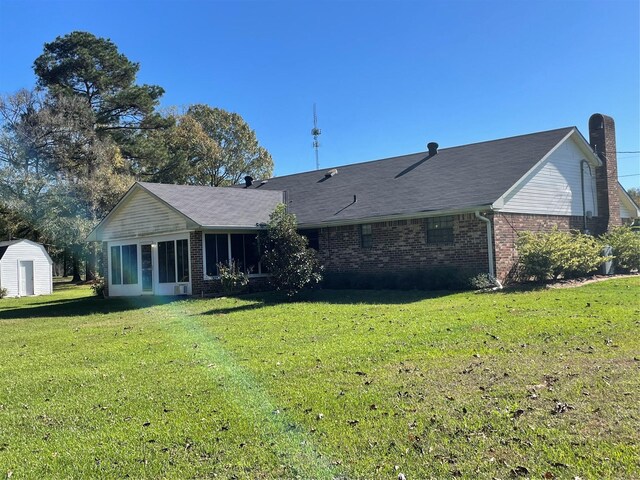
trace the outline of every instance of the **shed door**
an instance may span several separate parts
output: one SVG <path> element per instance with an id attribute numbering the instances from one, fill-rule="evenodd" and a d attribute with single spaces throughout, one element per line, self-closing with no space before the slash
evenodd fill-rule
<path id="1" fill-rule="evenodd" d="M 20 274 L 20 296 L 27 296 L 34 295 L 34 272 L 33 261 L 25 261 L 23 260 L 19 262 Z"/>

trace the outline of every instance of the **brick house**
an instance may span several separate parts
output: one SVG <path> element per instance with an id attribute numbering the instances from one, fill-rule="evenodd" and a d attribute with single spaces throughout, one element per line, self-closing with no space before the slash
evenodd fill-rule
<path id="1" fill-rule="evenodd" d="M 507 278 L 516 260 L 515 241 L 521 230 L 575 229 L 598 234 L 640 216 L 640 210 L 618 182 L 614 123 L 612 118 L 597 113 L 589 119 L 589 143 L 575 127 L 571 127 L 438 150 L 437 143 L 430 143 L 426 152 L 255 181 L 247 176 L 245 185 L 227 188 L 136 183 L 89 236 L 88 241 L 102 241 L 110 296 L 152 294 L 207 294 L 219 288 L 216 264 L 233 258 L 257 283 L 268 275 L 260 264 L 256 236 L 277 204 L 282 202 L 296 216 L 300 230 L 317 250 L 327 272 L 383 273 L 389 271 L 429 270 L 435 267 L 454 267 L 487 272 L 501 280 Z"/>

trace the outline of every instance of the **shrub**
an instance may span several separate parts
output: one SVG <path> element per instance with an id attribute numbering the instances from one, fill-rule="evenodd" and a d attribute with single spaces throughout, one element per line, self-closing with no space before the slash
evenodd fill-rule
<path id="1" fill-rule="evenodd" d="M 561 278 L 569 278 L 586 275 L 597 270 L 602 263 L 611 258 L 602 256 L 602 244 L 595 238 L 589 235 L 575 232 L 571 233 L 560 231 L 556 228 L 549 232 L 520 232 L 516 243 L 521 271 L 525 279 L 532 278 L 537 281 Z"/>
<path id="2" fill-rule="evenodd" d="M 630 226 L 615 227 L 601 237 L 604 244 L 610 245 L 613 249 L 614 263 L 617 269 L 624 271 L 640 270 L 640 232 L 635 233 Z"/>
<path id="3" fill-rule="evenodd" d="M 96 296 L 103 297 L 104 297 L 105 289 L 105 278 L 98 275 L 97 274 L 90 284 L 90 287 Z"/>
<path id="4" fill-rule="evenodd" d="M 221 281 L 223 291 L 228 294 L 231 293 L 236 293 L 242 291 L 249 282 L 248 275 L 240 270 L 237 265 L 235 260 L 232 260 L 230 265 L 222 263 L 218 264 L 219 277 Z"/>
<path id="5" fill-rule="evenodd" d="M 261 234 L 260 241 L 264 252 L 262 260 L 270 273 L 270 283 L 277 290 L 286 292 L 290 297 L 304 288 L 318 283 L 322 278 L 321 272 L 322 268 L 317 257 L 315 250 L 308 248 L 308 242 L 307 238 L 297 233 L 295 216 L 287 212 L 284 204 L 279 204 L 271 215 L 266 231 Z"/>
<path id="6" fill-rule="evenodd" d="M 0 288 L 0 299 L 5 298 L 7 295 L 8 294 L 8 290 L 5 288 Z"/>

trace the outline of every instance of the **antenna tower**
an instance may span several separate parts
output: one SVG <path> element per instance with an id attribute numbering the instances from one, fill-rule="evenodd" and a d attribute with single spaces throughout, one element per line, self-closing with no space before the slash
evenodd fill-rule
<path id="1" fill-rule="evenodd" d="M 317 125 L 317 120 L 316 105 L 314 102 L 313 109 L 313 116 L 314 126 L 311 132 L 314 139 L 313 145 L 315 152 L 316 170 L 320 168 L 319 161 L 318 149 L 320 145 L 318 138 L 321 133 L 321 129 L 319 129 Z"/>

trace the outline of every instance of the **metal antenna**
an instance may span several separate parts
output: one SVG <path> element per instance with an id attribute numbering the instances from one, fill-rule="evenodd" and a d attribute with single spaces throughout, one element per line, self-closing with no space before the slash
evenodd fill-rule
<path id="1" fill-rule="evenodd" d="M 321 133 L 321 129 L 318 128 L 317 123 L 316 105 L 314 102 L 313 109 L 313 114 L 314 126 L 311 132 L 314 139 L 313 146 L 315 150 L 316 170 L 318 170 L 320 165 L 319 164 L 319 160 L 318 149 L 320 145 L 318 138 Z"/>

